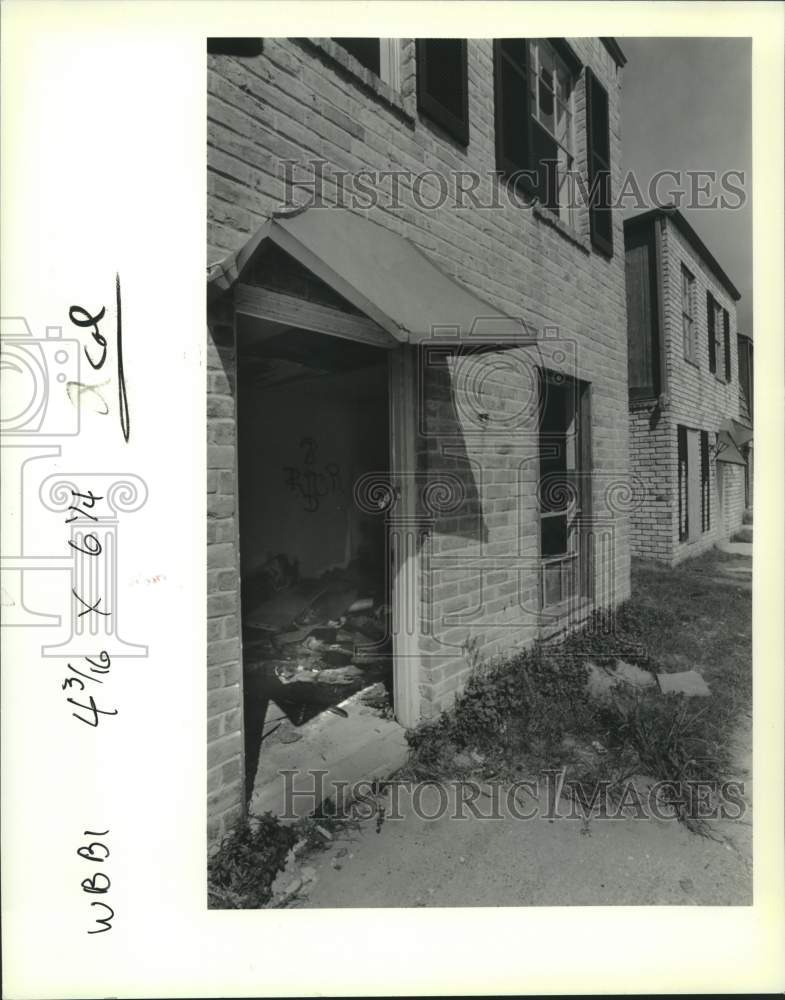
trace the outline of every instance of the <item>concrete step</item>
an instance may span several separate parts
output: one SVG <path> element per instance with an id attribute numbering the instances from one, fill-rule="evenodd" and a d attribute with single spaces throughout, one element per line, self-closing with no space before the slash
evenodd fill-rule
<path id="1" fill-rule="evenodd" d="M 752 525 L 744 525 L 733 534 L 731 538 L 732 542 L 751 544 L 753 540 L 753 529 Z"/>

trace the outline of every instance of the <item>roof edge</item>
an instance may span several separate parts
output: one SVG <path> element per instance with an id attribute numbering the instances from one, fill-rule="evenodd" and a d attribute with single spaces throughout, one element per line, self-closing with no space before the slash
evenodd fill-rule
<path id="1" fill-rule="evenodd" d="M 698 234 L 676 206 L 659 206 L 634 216 L 629 217 L 623 222 L 625 233 L 629 229 L 644 225 L 658 218 L 669 218 L 673 222 L 732 298 L 737 303 L 741 298 L 741 294 Z"/>
<path id="2" fill-rule="evenodd" d="M 626 65 L 628 61 L 616 39 L 612 37 L 601 37 L 600 40 L 616 63 L 618 67 L 622 68 Z"/>

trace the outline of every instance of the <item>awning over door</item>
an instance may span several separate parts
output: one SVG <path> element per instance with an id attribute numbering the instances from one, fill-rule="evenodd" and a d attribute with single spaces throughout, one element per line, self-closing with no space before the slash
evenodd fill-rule
<path id="1" fill-rule="evenodd" d="M 752 440 L 753 436 L 752 428 L 744 425 L 733 419 L 729 418 L 722 421 L 718 434 L 716 460 L 720 462 L 742 465 L 746 465 L 746 460 L 740 449 Z"/>
<path id="2" fill-rule="evenodd" d="M 208 296 L 228 291 L 240 278 L 242 273 L 264 241 L 272 241 L 401 342 L 415 343 L 433 339 L 456 338 L 473 343 L 529 343 L 534 339 L 521 320 L 506 316 L 445 273 L 409 240 L 344 208 L 311 208 L 275 214 L 241 249 L 208 268 Z"/>
<path id="3" fill-rule="evenodd" d="M 753 439 L 752 429 L 732 419 L 728 418 L 722 421 L 718 434 L 716 457 L 717 461 L 731 464 L 746 465 L 746 460 L 741 451 L 743 446 Z"/>
<path id="4" fill-rule="evenodd" d="M 736 445 L 740 447 L 747 443 L 753 439 L 753 431 L 752 427 L 741 423 L 731 418 L 723 422 L 721 426 L 721 430 L 726 430 L 730 435 Z"/>

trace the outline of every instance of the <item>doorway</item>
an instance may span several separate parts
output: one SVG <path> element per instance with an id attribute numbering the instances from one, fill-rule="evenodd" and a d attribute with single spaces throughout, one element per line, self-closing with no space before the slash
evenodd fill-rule
<path id="1" fill-rule="evenodd" d="M 392 628 L 394 587 L 384 513 L 373 513 L 355 501 L 355 484 L 370 473 L 389 476 L 391 467 L 391 350 L 310 330 L 280 326 L 238 313 L 236 320 L 238 355 L 238 473 L 247 792 L 252 793 L 258 767 L 268 749 L 304 739 L 308 724 L 327 713 L 346 719 L 346 700 L 359 697 L 383 718 L 391 719 L 396 711 Z"/>

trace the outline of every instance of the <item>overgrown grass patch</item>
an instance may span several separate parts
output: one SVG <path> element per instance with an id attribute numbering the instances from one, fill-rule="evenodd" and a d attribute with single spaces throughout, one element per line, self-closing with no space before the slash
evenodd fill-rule
<path id="1" fill-rule="evenodd" d="M 747 587 L 734 585 L 719 569 L 726 561 L 721 552 L 711 552 L 674 569 L 643 563 L 633 569 L 633 597 L 612 614 L 596 614 L 584 629 L 558 644 L 542 644 L 497 663 L 477 666 L 451 711 L 407 734 L 412 751 L 406 773 L 414 779 L 467 777 L 471 773 L 504 780 L 537 768 L 567 765 L 578 780 L 623 779 L 634 773 L 668 781 L 720 781 L 731 776 L 733 736 L 741 717 L 751 706 L 751 596 Z M 657 686 L 639 689 L 619 683 L 604 702 L 592 700 L 588 693 L 588 663 L 610 667 L 620 659 L 654 673 L 696 669 L 710 685 L 712 697 L 689 699 L 679 694 L 661 695 Z"/>

